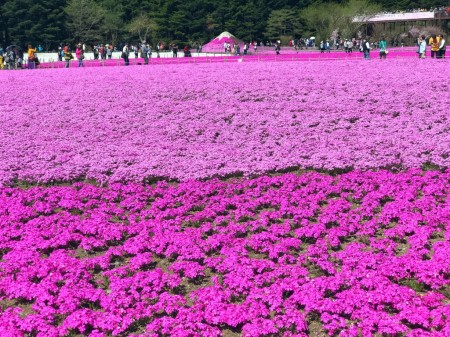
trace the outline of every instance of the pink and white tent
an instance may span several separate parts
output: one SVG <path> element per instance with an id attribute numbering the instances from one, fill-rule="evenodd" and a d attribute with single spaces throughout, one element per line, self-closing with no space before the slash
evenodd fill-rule
<path id="1" fill-rule="evenodd" d="M 223 53 L 225 52 L 224 47 L 224 43 L 227 42 L 233 47 L 233 45 L 237 42 L 241 49 L 241 53 L 243 50 L 244 42 L 240 40 L 230 33 L 228 32 L 224 32 L 218 36 L 205 45 L 203 46 L 202 50 L 203 52 L 212 53 Z"/>

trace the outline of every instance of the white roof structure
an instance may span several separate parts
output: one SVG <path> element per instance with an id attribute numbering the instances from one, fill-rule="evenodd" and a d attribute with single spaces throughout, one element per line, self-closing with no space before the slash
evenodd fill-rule
<path id="1" fill-rule="evenodd" d="M 394 13 L 378 14 L 368 17 L 355 17 L 352 22 L 365 22 L 372 23 L 389 22 L 410 21 L 435 20 L 435 13 L 430 11 L 426 12 Z"/>

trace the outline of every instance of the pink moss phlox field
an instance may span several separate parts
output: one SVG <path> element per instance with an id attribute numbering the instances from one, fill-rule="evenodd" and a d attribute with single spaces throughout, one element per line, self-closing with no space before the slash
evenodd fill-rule
<path id="1" fill-rule="evenodd" d="M 334 177 L 317 173 L 295 174 L 227 181 L 187 181 L 176 185 L 160 182 L 153 186 L 113 184 L 104 188 L 78 183 L 66 187 L 0 188 L 0 336 L 62 336 L 82 334 L 90 337 L 121 336 L 220 336 L 228 330 L 245 336 L 308 336 L 312 321 L 330 335 L 351 336 L 450 336 L 450 198 L 450 173 L 416 170 L 395 174 L 382 170 L 378 172 L 353 172 Z"/>
<path id="2" fill-rule="evenodd" d="M 329 53 L 321 53 L 317 51 L 301 51 L 297 52 L 293 48 L 283 49 L 280 55 L 276 55 L 275 49 L 271 47 L 262 49 L 260 47 L 257 53 L 244 56 L 219 55 L 217 54 L 197 56 L 193 51 L 195 57 L 189 58 L 182 57 L 174 58 L 171 56 L 158 58 L 154 57 L 149 59 L 150 66 L 157 64 L 164 64 L 207 63 L 220 63 L 237 62 L 269 62 L 273 61 L 277 62 L 282 61 L 327 61 L 339 59 L 352 59 L 354 60 L 363 58 L 363 54 L 359 52 L 349 53 L 345 53 L 342 51 L 333 51 Z M 85 67 L 95 67 L 124 66 L 124 59 L 93 60 L 85 59 L 83 63 Z M 404 58 L 417 58 L 417 54 L 415 49 L 407 48 L 390 48 L 389 59 Z M 65 61 L 59 62 L 42 62 L 38 68 L 65 68 Z M 130 65 L 144 65 L 144 59 L 140 58 L 130 58 Z M 378 51 L 373 51 L 371 54 L 375 63 L 378 55 Z M 78 61 L 74 59 L 71 63 L 71 67 L 78 67 Z M 223 45 L 216 48 L 222 53 Z"/>
<path id="3" fill-rule="evenodd" d="M 428 162 L 444 167 L 448 167 L 450 142 L 448 111 L 450 105 L 449 86 L 450 68 L 446 62 L 410 59 L 367 62 L 362 61 L 253 63 L 178 65 L 147 67 L 71 69 L 0 73 L 0 77 L 13 94 L 0 102 L 0 185 L 17 180 L 40 182 L 63 181 L 85 178 L 101 181 L 141 181 L 149 177 L 164 177 L 182 180 L 222 176 L 239 172 L 248 175 L 295 166 L 318 169 L 363 169 L 395 166 L 403 169 L 420 167 Z"/>

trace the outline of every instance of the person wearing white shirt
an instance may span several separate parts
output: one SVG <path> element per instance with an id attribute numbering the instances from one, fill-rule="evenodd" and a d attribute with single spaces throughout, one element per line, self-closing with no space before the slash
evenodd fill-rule
<path id="1" fill-rule="evenodd" d="M 353 43 L 350 39 L 347 43 L 347 45 L 348 53 L 352 53 L 353 49 Z"/>
<path id="2" fill-rule="evenodd" d="M 441 33 L 440 38 L 439 49 L 438 53 L 437 58 L 441 59 L 445 58 L 446 46 L 446 40 L 445 40 L 443 35 Z"/>
<path id="3" fill-rule="evenodd" d="M 427 44 L 426 40 L 425 35 L 422 35 L 420 39 L 419 37 L 418 43 L 419 47 L 418 53 L 419 51 L 419 58 L 425 58 L 426 52 L 426 48 Z"/>
<path id="4" fill-rule="evenodd" d="M 125 66 L 127 66 L 129 65 L 129 49 L 128 44 L 124 44 L 126 45 L 123 47 L 122 56 L 123 60 L 124 58 Z"/>

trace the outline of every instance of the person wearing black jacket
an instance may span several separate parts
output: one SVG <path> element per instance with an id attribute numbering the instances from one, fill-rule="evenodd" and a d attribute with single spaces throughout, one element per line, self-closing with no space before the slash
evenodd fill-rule
<path id="1" fill-rule="evenodd" d="M 143 41 L 141 47 L 141 56 L 142 56 L 144 60 L 144 64 L 147 65 L 148 65 L 148 50 L 146 42 L 147 41 Z"/>
<path id="2" fill-rule="evenodd" d="M 124 44 L 126 45 L 123 48 L 122 53 L 122 57 L 124 60 L 125 67 L 126 66 L 130 65 L 129 64 L 129 51 L 130 53 L 129 49 L 128 44 Z"/>
<path id="3" fill-rule="evenodd" d="M 363 40 L 362 49 L 362 50 L 364 54 L 364 59 L 370 59 L 370 41 L 368 40 Z"/>

